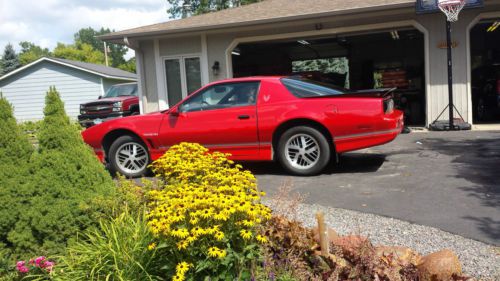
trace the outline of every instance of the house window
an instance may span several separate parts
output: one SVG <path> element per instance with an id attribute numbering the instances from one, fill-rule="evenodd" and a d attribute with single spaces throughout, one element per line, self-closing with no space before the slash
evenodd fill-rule
<path id="1" fill-rule="evenodd" d="M 169 107 L 173 106 L 183 99 L 185 97 L 200 88 L 202 84 L 201 79 L 200 56 L 181 56 L 179 57 L 166 58 L 164 61 L 166 80 L 167 95 Z"/>

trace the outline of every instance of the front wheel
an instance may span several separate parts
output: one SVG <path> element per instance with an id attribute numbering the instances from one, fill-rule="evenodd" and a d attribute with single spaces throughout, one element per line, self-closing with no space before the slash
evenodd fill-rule
<path id="1" fill-rule="evenodd" d="M 146 174 L 148 165 L 150 160 L 147 148 L 138 138 L 126 135 L 118 138 L 114 141 L 109 150 L 108 158 L 112 172 L 116 173 L 117 172 L 127 177 L 131 177 L 133 178 L 142 176 Z"/>
<path id="2" fill-rule="evenodd" d="M 280 138 L 278 146 L 278 159 L 283 167 L 288 171 L 296 175 L 309 176 L 320 173 L 326 166 L 329 163 L 331 155 L 330 146 L 325 136 L 320 132 L 312 127 L 304 126 L 298 126 L 287 130 Z"/>

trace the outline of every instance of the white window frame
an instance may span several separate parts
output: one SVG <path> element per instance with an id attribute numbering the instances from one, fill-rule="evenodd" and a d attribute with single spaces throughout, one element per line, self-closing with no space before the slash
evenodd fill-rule
<path id="1" fill-rule="evenodd" d="M 164 82 L 165 88 L 165 97 L 166 105 L 169 106 L 169 99 L 167 83 L 168 83 L 166 75 L 166 69 L 165 64 L 166 60 L 180 60 L 180 69 L 181 73 L 180 75 L 181 79 L 182 99 L 186 98 L 188 94 L 187 91 L 187 82 L 186 71 L 185 60 L 192 58 L 198 58 L 200 63 L 200 76 L 201 86 L 204 86 L 203 79 L 206 71 L 203 67 L 202 58 L 203 57 L 201 53 L 196 53 L 192 54 L 188 54 L 169 56 L 161 56 L 162 66 L 162 73 L 163 77 L 162 81 Z"/>

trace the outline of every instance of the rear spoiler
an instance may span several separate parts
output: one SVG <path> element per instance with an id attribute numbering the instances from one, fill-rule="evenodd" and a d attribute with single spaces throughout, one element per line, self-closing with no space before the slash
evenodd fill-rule
<path id="1" fill-rule="evenodd" d="M 373 96 L 386 98 L 387 97 L 392 96 L 393 92 L 398 88 L 383 88 L 379 89 L 369 89 L 365 90 L 349 91 L 342 95 L 340 96 L 354 96 L 352 97 L 358 96 L 375 97 Z"/>
<path id="2" fill-rule="evenodd" d="M 342 94 L 336 94 L 320 96 L 303 97 L 306 98 L 323 98 L 330 97 L 328 98 L 334 97 L 338 98 L 353 97 L 364 97 L 369 98 L 378 97 L 386 99 L 392 97 L 394 91 L 398 88 L 384 88 L 380 89 L 373 89 L 363 90 L 351 91 L 347 91 Z"/>

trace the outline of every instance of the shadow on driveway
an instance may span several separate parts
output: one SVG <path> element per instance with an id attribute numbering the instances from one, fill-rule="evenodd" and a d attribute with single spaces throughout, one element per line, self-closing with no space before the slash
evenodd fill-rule
<path id="1" fill-rule="evenodd" d="M 441 138 L 431 138 L 425 140 L 425 144 L 430 150 L 455 157 L 452 162 L 457 172 L 456 177 L 466 180 L 474 184 L 464 187 L 459 188 L 466 192 L 468 196 L 478 199 L 484 207 L 500 208 L 500 133 L 494 133 L 495 138 L 483 138 L 452 140 Z M 475 222 L 477 228 L 492 239 L 498 239 L 500 236 L 500 218 L 482 217 L 466 216 L 462 218 Z"/>
<path id="2" fill-rule="evenodd" d="M 339 160 L 341 165 L 335 164 L 333 160 L 321 174 L 324 175 L 341 174 L 364 173 L 372 173 L 378 171 L 386 160 L 386 155 L 374 153 L 373 154 L 365 153 L 349 153 L 341 156 Z M 255 175 L 272 175 L 289 176 L 290 174 L 282 168 L 278 162 L 249 162 L 245 163 L 241 163 L 245 169 L 250 170 Z"/>

